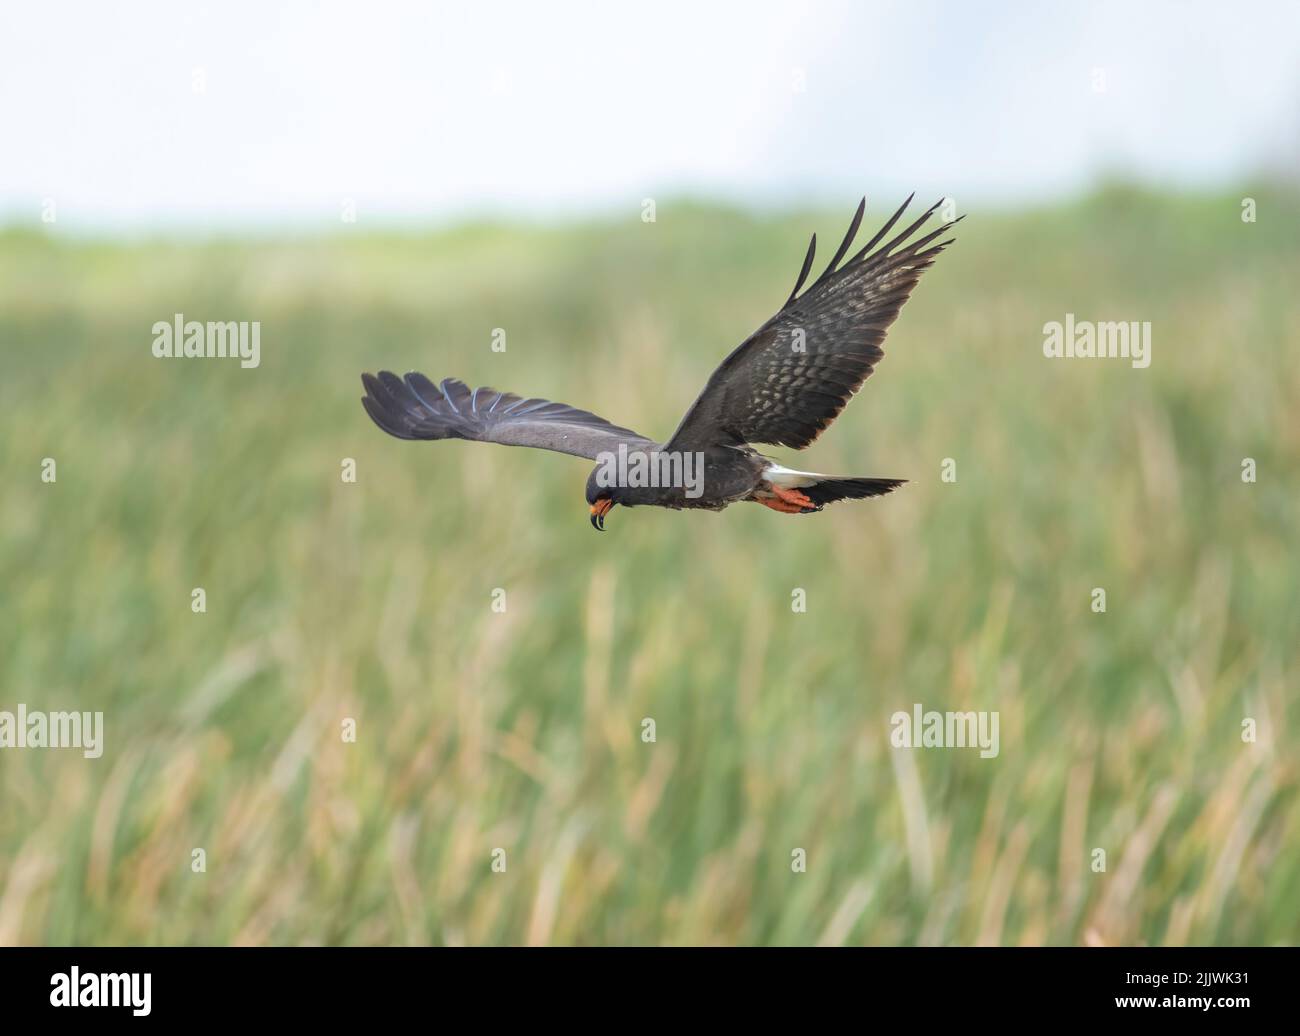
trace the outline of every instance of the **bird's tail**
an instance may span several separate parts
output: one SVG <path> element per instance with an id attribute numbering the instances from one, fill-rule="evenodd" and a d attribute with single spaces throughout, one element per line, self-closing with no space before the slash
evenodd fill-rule
<path id="1" fill-rule="evenodd" d="M 859 499 L 884 495 L 905 484 L 906 480 L 889 478 L 833 476 L 787 469 L 778 465 L 772 465 L 763 473 L 769 482 L 784 489 L 796 490 L 809 498 L 817 508 L 843 499 Z"/>
<path id="2" fill-rule="evenodd" d="M 819 507 L 839 500 L 868 498 L 886 494 L 904 484 L 907 480 L 883 478 L 857 477 L 836 477 L 820 476 L 818 481 L 800 490 Z"/>

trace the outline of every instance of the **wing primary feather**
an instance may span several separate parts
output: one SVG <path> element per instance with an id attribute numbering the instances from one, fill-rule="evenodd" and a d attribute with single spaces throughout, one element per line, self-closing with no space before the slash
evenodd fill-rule
<path id="1" fill-rule="evenodd" d="M 888 256 L 891 251 L 925 223 L 945 200 L 941 198 L 906 229 L 900 233 L 887 244 L 881 247 L 878 254 L 882 257 Z"/>
<path id="2" fill-rule="evenodd" d="M 378 380 L 385 390 L 389 399 L 396 404 L 400 405 L 404 394 L 404 386 L 402 380 L 390 371 L 382 370 L 378 373 Z"/>
<path id="3" fill-rule="evenodd" d="M 362 373 L 362 380 L 368 395 L 377 399 L 383 399 L 386 394 L 380 385 L 376 377 L 368 373 Z"/>
<path id="4" fill-rule="evenodd" d="M 421 403 L 431 410 L 436 411 L 437 408 L 431 400 L 430 395 L 438 391 L 431 381 L 424 375 L 414 371 L 409 371 L 406 376 L 405 380 L 408 387 Z"/>
<path id="5" fill-rule="evenodd" d="M 439 384 L 439 388 L 442 394 L 453 411 L 459 416 L 460 412 L 452 398 L 447 386 L 451 379 L 444 378 Z"/>
<path id="6" fill-rule="evenodd" d="M 913 242 L 909 242 L 905 253 L 899 255 L 915 255 L 930 242 L 949 230 L 965 216 L 962 216 L 937 228 L 929 233 Z"/>
<path id="7" fill-rule="evenodd" d="M 793 289 L 782 309 L 788 308 L 795 299 L 808 276 L 814 260 L 816 245 L 816 234 L 814 233 L 811 238 L 809 247 L 800 273 Z"/>
<path id="8" fill-rule="evenodd" d="M 954 243 L 956 239 L 954 237 L 941 242 L 928 249 L 923 252 L 917 254 L 915 258 L 919 260 L 927 260 L 927 265 L 933 262 L 933 258 L 946 247 Z"/>
<path id="9" fill-rule="evenodd" d="M 914 191 L 902 204 L 894 214 L 880 229 L 854 256 L 850 261 L 850 264 L 856 263 L 865 255 L 889 232 L 909 206 L 915 196 Z"/>
<path id="10" fill-rule="evenodd" d="M 376 424 L 385 432 L 395 437 L 408 440 L 413 438 L 409 431 L 392 419 L 391 414 L 382 408 L 374 398 L 370 396 L 362 397 L 363 406 Z"/>
<path id="11" fill-rule="evenodd" d="M 834 273 L 838 264 L 848 250 L 860 227 L 865 211 L 866 200 L 864 196 L 860 202 L 846 234 L 841 244 L 825 270 L 814 284 L 814 288 L 822 283 Z"/>

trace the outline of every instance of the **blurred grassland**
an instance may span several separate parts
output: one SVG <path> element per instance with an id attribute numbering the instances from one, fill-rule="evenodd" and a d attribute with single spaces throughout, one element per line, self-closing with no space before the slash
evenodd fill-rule
<path id="1" fill-rule="evenodd" d="M 817 229 L 825 257 L 852 212 L 760 218 L 702 205 L 660 204 L 657 220 L 560 227 L 477 225 L 435 233 L 364 232 L 322 238 L 112 242 L 49 238 L 23 229 L 0 233 L 0 708 L 103 710 L 107 750 L 94 762 L 76 752 L 0 751 L 0 943 L 1293 943 L 1300 937 L 1300 200 L 1244 189 L 1235 196 L 1171 198 L 1116 186 L 1073 205 L 1024 212 L 975 211 L 924 281 L 889 335 L 886 358 L 839 421 L 803 454 L 769 451 L 801 468 L 912 480 L 904 491 L 794 519 L 748 505 L 718 515 L 616 509 L 603 537 L 588 525 L 584 460 L 476 444 L 404 444 L 380 434 L 361 410 L 359 372 L 416 369 L 596 409 L 647 434 L 666 438 L 718 360 L 787 296 L 810 230 Z M 1151 320 L 1154 362 L 1141 371 L 1126 362 L 1043 359 L 1041 325 L 1073 311 L 1080 320 Z M 888 719 L 894 709 L 999 710 L 1002 752 L 891 750 Z M 188 319 L 262 321 L 262 362 L 154 360 L 151 324 L 183 312 Z M 1259 222 L 1240 222 L 1240 194 L 1259 198 Z M 1258 483 L 1242 483 L 1241 458 L 1258 461 Z M 58 460 L 58 483 L 40 482 L 45 456 Z M 359 480 L 342 484 L 339 462 L 356 458 Z M 207 614 L 189 609 L 192 587 L 205 587 Z M 959 481 L 940 483 L 940 461 L 953 457 Z M 1258 722 L 1258 743 L 1242 744 L 1243 717 Z M 207 851 L 207 873 L 190 872 L 191 849 Z M 868 231 L 893 209 L 872 199 Z M 807 613 L 791 612 L 791 590 L 807 591 Z M 1105 615 L 1092 614 L 1089 592 L 1103 586 Z M 807 873 L 791 870 L 792 850 L 807 850 Z M 491 351 L 493 328 L 507 331 L 507 352 Z M 1092 873 L 1093 848 L 1107 853 L 1106 873 Z M 491 610 L 494 588 L 507 593 L 504 614 Z M 641 723 L 651 717 L 657 741 L 643 743 Z"/>

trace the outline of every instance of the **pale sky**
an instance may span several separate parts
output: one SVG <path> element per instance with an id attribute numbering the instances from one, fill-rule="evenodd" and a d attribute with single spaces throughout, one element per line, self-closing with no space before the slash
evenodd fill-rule
<path id="1" fill-rule="evenodd" d="M 1296 173 L 1300 160 L 1300 4 L 1292 2 L 884 2 L 576 4 L 196 3 L 155 1 L 130 4 L 8 2 L 0 16 L 0 222 L 39 220 L 43 200 L 55 200 L 60 230 L 337 224 L 343 202 L 354 201 L 361 221 L 440 222 L 483 213 L 549 218 L 640 205 L 641 198 L 696 194 L 748 205 L 845 204 L 865 192 L 1008 203 L 1073 194 L 1107 171 L 1122 171 L 1169 188 L 1225 186 L 1264 167 Z"/>

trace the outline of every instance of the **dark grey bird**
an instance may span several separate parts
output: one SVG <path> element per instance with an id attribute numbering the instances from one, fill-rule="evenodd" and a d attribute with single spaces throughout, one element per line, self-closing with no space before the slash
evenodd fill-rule
<path id="1" fill-rule="evenodd" d="M 863 198 L 843 240 L 824 272 L 803 291 L 814 261 L 817 237 L 813 236 L 793 291 L 779 311 L 744 341 L 716 369 L 672 436 L 662 444 L 575 406 L 483 388 L 472 389 L 450 377 L 436 384 L 420 373 L 363 375 L 365 410 L 383 431 L 407 440 L 461 439 L 552 450 L 598 461 L 587 482 L 586 496 L 592 526 L 603 531 L 606 516 L 615 505 L 720 510 L 737 501 L 754 501 L 781 513 L 808 514 L 838 500 L 872 497 L 891 492 L 906 480 L 892 478 L 835 476 L 789 469 L 753 449 L 756 443 L 806 449 L 831 423 L 881 360 L 885 335 L 923 273 L 953 238 L 934 243 L 961 218 L 913 238 L 942 202 L 936 203 L 907 228 L 881 245 L 911 202 L 910 196 L 869 242 L 841 264 L 857 236 L 866 206 Z"/>

